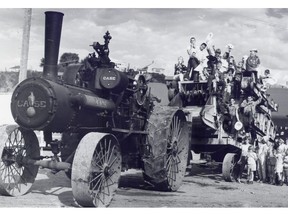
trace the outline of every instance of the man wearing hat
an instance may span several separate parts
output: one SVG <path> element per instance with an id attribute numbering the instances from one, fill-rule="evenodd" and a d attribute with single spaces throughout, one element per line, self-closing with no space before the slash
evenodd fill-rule
<path id="1" fill-rule="evenodd" d="M 215 50 L 213 46 L 214 52 L 215 53 L 211 52 L 208 51 L 209 55 L 207 57 L 208 61 L 207 64 L 208 68 L 210 68 L 213 72 L 214 74 L 214 71 L 218 62 L 221 62 L 221 50 L 218 48 Z"/>
<path id="2" fill-rule="evenodd" d="M 276 153 L 278 153 L 284 155 L 286 150 L 286 147 L 284 143 L 285 143 L 283 139 L 281 138 L 283 137 L 279 137 L 278 142 L 278 147 L 276 149 Z"/>
<path id="3" fill-rule="evenodd" d="M 255 102 L 252 95 L 248 95 L 247 99 L 244 99 L 240 105 L 243 109 L 243 119 L 244 127 L 247 133 L 247 130 L 248 132 L 250 127 L 251 129 L 251 124 L 253 123 L 254 119 L 255 118 L 253 118 L 256 112 L 256 106 L 261 103 L 262 99 L 260 96 Z"/>
<path id="4" fill-rule="evenodd" d="M 255 82 L 257 82 L 258 78 L 258 67 L 260 64 L 260 60 L 258 56 L 257 57 L 258 50 L 254 48 L 250 50 L 250 56 L 247 58 L 246 63 L 246 71 L 253 73 L 255 77 Z"/>
<path id="5" fill-rule="evenodd" d="M 231 52 L 234 47 L 232 44 L 227 44 L 226 46 L 227 50 L 224 54 L 223 57 L 223 59 L 227 59 L 231 56 Z"/>
<path id="6" fill-rule="evenodd" d="M 260 85 L 261 91 L 265 92 L 266 90 L 270 88 L 270 86 L 276 84 L 277 82 L 277 80 L 271 76 L 273 75 L 270 74 L 270 70 L 268 69 L 267 68 L 264 72 L 264 75 L 260 76 L 260 80 L 259 81 L 261 85 L 261 87 Z"/>

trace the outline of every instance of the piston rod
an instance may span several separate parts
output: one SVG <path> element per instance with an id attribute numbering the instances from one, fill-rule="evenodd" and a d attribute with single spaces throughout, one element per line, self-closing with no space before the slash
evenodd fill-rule
<path id="1" fill-rule="evenodd" d="M 71 164 L 66 162 L 60 162 L 52 160 L 35 160 L 31 159 L 23 158 L 23 163 L 33 165 L 40 166 L 44 168 L 47 168 L 57 170 L 67 170 L 71 169 Z"/>

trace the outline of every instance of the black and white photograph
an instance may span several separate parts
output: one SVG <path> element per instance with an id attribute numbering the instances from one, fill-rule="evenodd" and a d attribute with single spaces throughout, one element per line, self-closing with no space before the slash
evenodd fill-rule
<path id="1" fill-rule="evenodd" d="M 39 7 L 25 6 L 0 8 L 0 102 L 0 208 L 17 208 L 177 208 L 269 208 L 288 207 L 288 33 L 288 7 L 278 7 L 262 5 L 255 7 L 206 7 L 154 5 L 141 7 L 98 7 L 94 4 L 90 7 L 83 7 Z"/>

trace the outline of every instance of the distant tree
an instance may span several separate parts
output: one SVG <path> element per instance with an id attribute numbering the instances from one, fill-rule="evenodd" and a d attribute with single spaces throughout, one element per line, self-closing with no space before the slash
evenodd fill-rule
<path id="1" fill-rule="evenodd" d="M 73 62 L 74 63 L 78 63 L 79 61 L 79 55 L 75 53 L 63 53 L 61 56 L 59 61 L 62 66 L 64 62 L 65 63 L 66 63 L 67 66 L 68 64 Z M 43 58 L 45 57 L 41 58 L 40 63 L 39 67 L 40 65 L 40 67 L 44 67 L 45 62 L 45 58 Z"/>
<path id="2" fill-rule="evenodd" d="M 74 63 L 78 63 L 79 61 L 79 55 L 75 53 L 63 53 L 61 57 L 60 58 L 59 62 L 62 63 L 66 63 L 68 64 L 72 62 Z"/>
<path id="3" fill-rule="evenodd" d="M 151 73 L 152 77 L 151 82 L 166 83 L 165 79 L 165 75 L 163 74 L 155 73 Z"/>
<path id="4" fill-rule="evenodd" d="M 40 65 L 40 67 L 44 67 L 45 62 L 45 58 L 43 58 L 45 57 L 41 58 L 40 63 L 39 67 Z"/>

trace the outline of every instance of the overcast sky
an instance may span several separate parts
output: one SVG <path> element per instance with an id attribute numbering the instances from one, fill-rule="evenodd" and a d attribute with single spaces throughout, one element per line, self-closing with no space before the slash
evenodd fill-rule
<path id="1" fill-rule="evenodd" d="M 119 9 L 63 9 L 59 8 L 47 9 L 32 8 L 32 15 L 29 52 L 28 68 L 42 70 L 39 66 L 40 60 L 44 55 L 44 23 L 45 19 L 44 12 L 48 10 L 64 12 L 63 26 L 60 47 L 60 55 L 65 52 L 71 52 L 79 54 L 80 59 L 85 58 L 93 49 L 89 45 L 96 41 L 103 43 L 103 36 L 106 31 L 110 31 L 112 38 L 110 45 L 110 57 L 120 62 L 129 63 L 133 67 L 143 67 L 155 60 L 155 64 L 151 66 L 165 68 L 166 74 L 172 74 L 174 65 L 177 61 L 178 56 L 183 56 L 187 63 L 188 57 L 186 50 L 191 36 L 195 36 L 199 45 L 204 40 L 209 32 L 214 33 L 213 44 L 224 52 L 226 43 L 232 43 L 234 47 L 233 54 L 238 62 L 243 55 L 248 55 L 251 48 L 257 48 L 262 68 L 269 68 L 279 81 L 284 84 L 288 77 L 287 65 L 288 59 L 288 8 L 279 9 L 275 8 L 271 9 L 264 8 L 260 9 L 239 8 L 187 9 L 174 8 L 162 9 Z M 20 63 L 24 9 L 12 9 L 0 8 L 0 19 L 0 70 L 8 69 Z"/>

